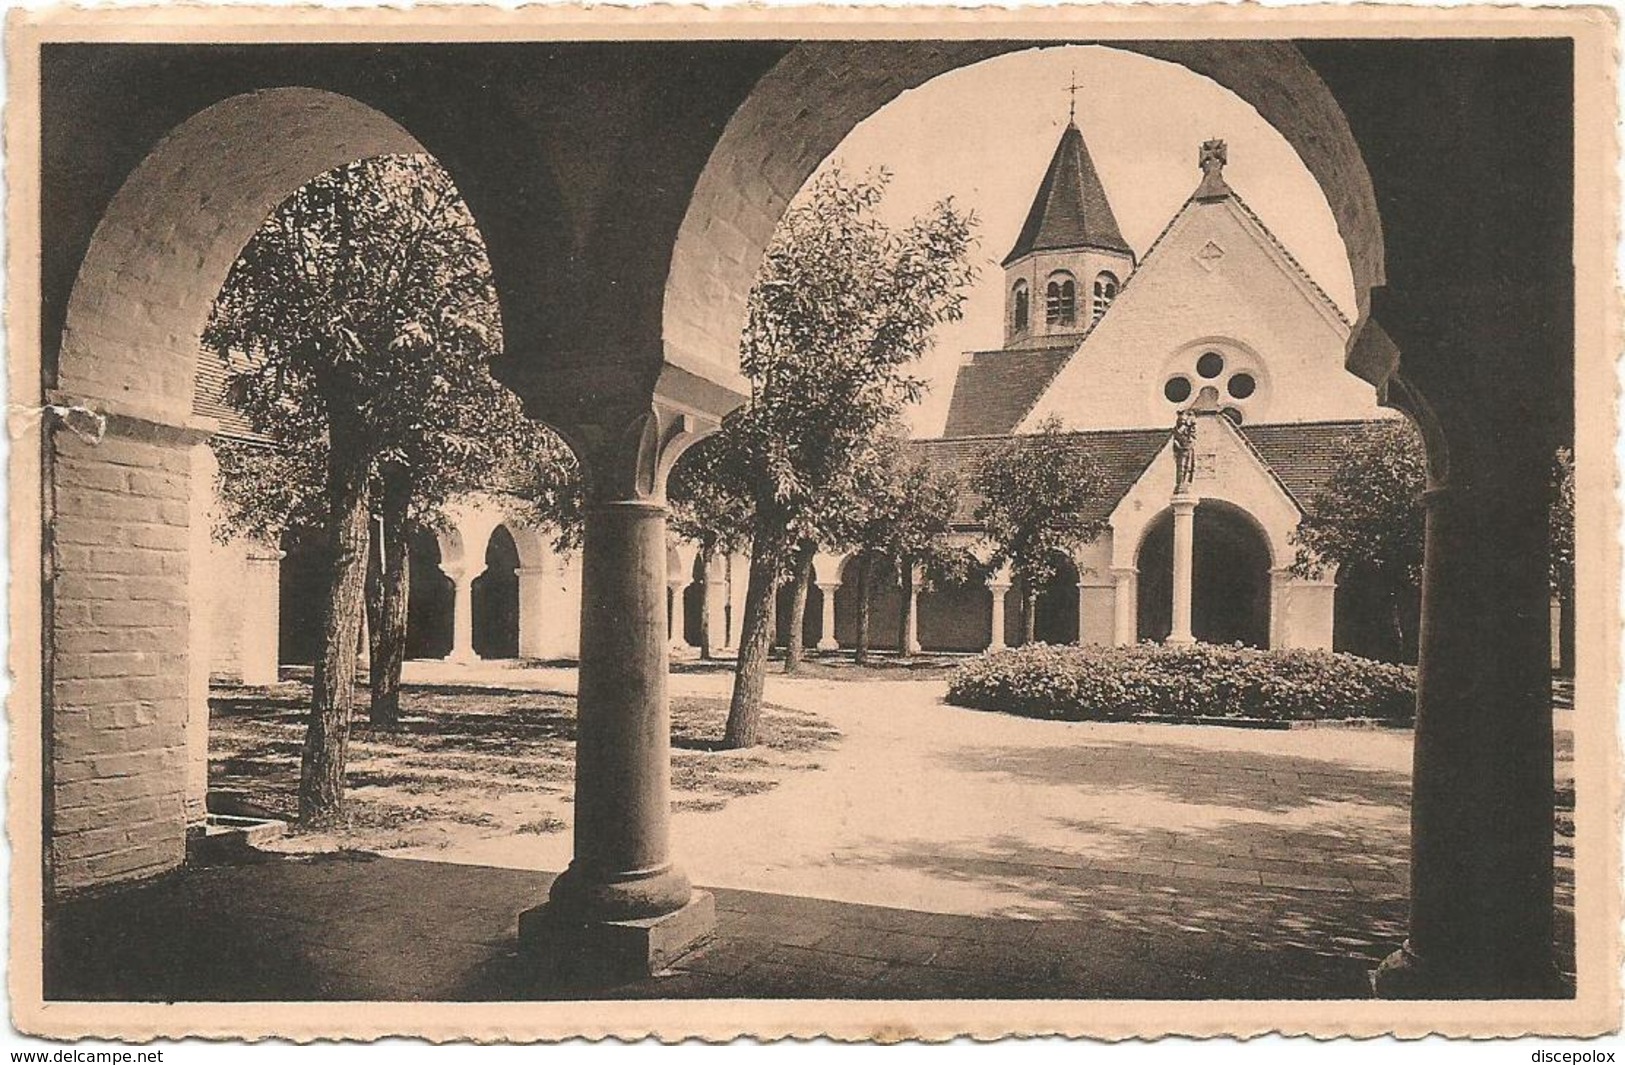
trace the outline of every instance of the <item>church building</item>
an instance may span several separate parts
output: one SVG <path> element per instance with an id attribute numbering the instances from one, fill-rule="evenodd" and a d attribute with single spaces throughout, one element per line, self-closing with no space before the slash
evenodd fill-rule
<path id="1" fill-rule="evenodd" d="M 1040 633 L 1105 645 L 1145 640 L 1232 642 L 1275 648 L 1363 648 L 1365 633 L 1339 633 L 1343 614 L 1357 630 L 1366 612 L 1340 601 L 1335 571 L 1312 580 L 1292 575 L 1293 531 L 1327 478 L 1342 439 L 1394 414 L 1379 408 L 1373 389 L 1342 368 L 1351 323 L 1226 180 L 1227 145 L 1215 139 L 1199 146 L 1200 183 L 1141 256 L 1125 242 L 1078 125 L 1068 122 L 1003 267 L 1005 274 L 1004 346 L 968 355 L 958 372 L 943 438 L 918 443 L 932 462 L 960 473 L 962 530 L 973 537 L 976 499 L 963 492 L 979 459 L 1008 438 L 1057 421 L 1073 445 L 1092 456 L 1108 481 L 1099 514 L 1108 530 L 1069 561 L 1076 584 L 1075 626 L 1040 609 Z M 1191 411 L 1190 476 L 1176 485 L 1175 418 Z"/>
<path id="2" fill-rule="evenodd" d="M 1144 640 L 1239 642 L 1261 647 L 1337 648 L 1381 656 L 1387 633 L 1355 582 L 1330 571 L 1313 580 L 1292 575 L 1292 532 L 1328 476 L 1342 438 L 1388 417 L 1369 386 L 1342 369 L 1350 322 L 1224 178 L 1225 142 L 1201 145 L 1199 185 L 1143 254 L 1126 243 L 1080 130 L 1069 121 L 1005 260 L 1004 345 L 968 355 L 957 374 L 943 437 L 914 445 L 933 463 L 958 472 L 962 499 L 956 534 L 974 548 L 979 542 L 970 474 L 991 448 L 1056 418 L 1072 444 L 1092 456 L 1108 482 L 1097 514 L 1109 529 L 1058 567 L 1061 575 L 1037 598 L 1036 636 L 1049 642 L 1121 644 Z M 570 659 L 576 656 L 581 574 L 578 555 L 556 549 L 551 534 L 516 521 L 499 491 L 459 501 L 442 531 L 413 544 L 408 656 L 456 663 L 490 659 Z M 256 684 L 274 681 L 279 666 L 314 660 L 319 630 L 320 571 L 297 544 L 209 543 L 209 516 L 199 510 L 193 536 L 217 576 L 212 603 L 198 603 L 199 646 L 213 646 L 212 674 Z M 1023 594 L 1005 570 L 981 570 L 967 583 L 943 587 L 917 580 L 912 630 L 900 632 L 902 582 L 881 575 L 871 601 L 873 647 L 974 653 L 1020 641 Z M 668 602 L 673 654 L 691 654 L 704 624 L 722 654 L 736 645 L 749 564 L 743 556 L 700 561 L 694 546 L 674 541 L 668 553 Z M 857 626 L 856 565 L 850 556 L 818 555 L 803 631 L 808 645 L 826 651 L 853 646 Z M 194 414 L 224 435 L 251 438 L 245 422 L 222 401 L 224 370 L 209 358 L 200 360 Z M 1194 415 L 1187 479 L 1176 488 L 1175 419 L 1184 410 Z M 781 641 L 788 633 L 789 588 L 778 611 Z M 197 475 L 208 483 L 212 456 L 202 447 Z"/>

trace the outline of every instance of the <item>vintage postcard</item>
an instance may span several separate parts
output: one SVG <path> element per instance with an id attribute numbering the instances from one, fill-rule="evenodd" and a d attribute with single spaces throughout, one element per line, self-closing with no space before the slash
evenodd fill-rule
<path id="1" fill-rule="evenodd" d="M 551 1040 L 582 1036 L 891 1040 L 1022 1035 L 1598 1035 L 1620 1027 L 1615 15 L 1597 7 L 728 8 L 68 8 L 12 12 L 8 24 L 11 1018 L 34 1036 Z"/>

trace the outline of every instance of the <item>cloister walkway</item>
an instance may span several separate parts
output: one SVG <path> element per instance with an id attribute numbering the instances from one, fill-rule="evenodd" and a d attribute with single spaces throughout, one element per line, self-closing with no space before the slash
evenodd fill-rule
<path id="1" fill-rule="evenodd" d="M 1281 732 L 1182 726 L 1041 722 L 944 706 L 942 682 L 793 680 L 770 677 L 768 700 L 820 713 L 845 734 L 820 767 L 710 813 L 677 811 L 673 839 L 695 882 L 716 891 L 721 920 L 717 938 L 652 980 L 586 993 L 616 997 L 1363 997 L 1367 972 L 1404 937 L 1410 733 L 1326 727 Z M 226 997 L 523 999 L 584 993 L 541 985 L 514 952 L 514 918 L 568 861 L 568 837 L 509 836 L 421 854 L 284 856 L 189 870 L 169 882 L 64 908 L 52 922 L 53 984 L 72 996 L 195 997 L 197 988 Z M 417 679 L 565 690 L 574 685 L 572 671 L 414 665 Z M 673 694 L 721 694 L 731 680 L 726 674 L 673 676 Z M 108 942 L 129 950 L 128 968 L 108 963 Z"/>

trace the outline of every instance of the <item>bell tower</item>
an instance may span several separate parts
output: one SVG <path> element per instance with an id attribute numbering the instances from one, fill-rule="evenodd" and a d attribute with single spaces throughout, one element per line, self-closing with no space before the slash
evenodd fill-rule
<path id="1" fill-rule="evenodd" d="M 1075 118 L 1074 106 L 1016 242 L 1002 263 L 1006 276 L 1005 347 L 1042 346 L 1086 332 L 1111 303 L 1136 266 L 1136 256 L 1124 239 Z"/>

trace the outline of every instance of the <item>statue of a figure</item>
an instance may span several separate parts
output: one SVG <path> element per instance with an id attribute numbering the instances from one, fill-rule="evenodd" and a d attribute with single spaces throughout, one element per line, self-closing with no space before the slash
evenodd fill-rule
<path id="1" fill-rule="evenodd" d="M 1175 492 L 1184 491 L 1193 480 L 1195 471 L 1195 443 L 1197 424 L 1194 412 L 1189 408 L 1179 411 L 1173 431 L 1172 439 L 1176 469 Z"/>

